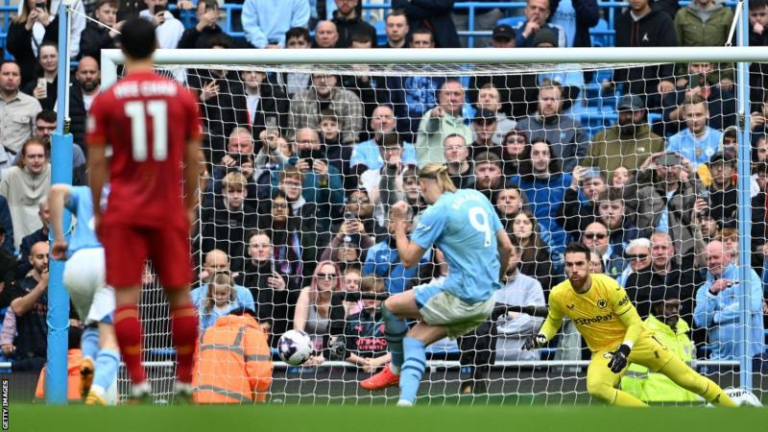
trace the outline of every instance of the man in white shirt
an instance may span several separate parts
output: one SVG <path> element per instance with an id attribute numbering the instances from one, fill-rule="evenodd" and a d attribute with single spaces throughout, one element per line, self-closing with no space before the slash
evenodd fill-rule
<path id="1" fill-rule="evenodd" d="M 156 26 L 155 31 L 159 48 L 166 49 L 176 49 L 185 29 L 183 24 L 178 20 L 167 10 L 168 6 L 168 0 L 143 0 L 147 6 L 147 9 L 140 12 L 140 18 L 150 21 Z"/>

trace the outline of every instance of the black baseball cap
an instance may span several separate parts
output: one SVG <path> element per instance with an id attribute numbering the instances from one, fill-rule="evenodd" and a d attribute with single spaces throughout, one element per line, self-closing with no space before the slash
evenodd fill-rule
<path id="1" fill-rule="evenodd" d="M 510 26 L 506 24 L 498 25 L 493 29 L 492 35 L 492 39 L 514 40 L 516 37 L 516 33 L 514 29 Z"/>
<path id="2" fill-rule="evenodd" d="M 720 162 L 734 164 L 736 160 L 733 154 L 729 152 L 718 152 L 712 156 L 709 162 L 710 165 Z"/>
<path id="3" fill-rule="evenodd" d="M 476 111 L 474 119 L 473 118 L 474 123 L 485 123 L 483 124 L 492 123 L 497 123 L 497 114 L 491 110 L 481 109 Z"/>

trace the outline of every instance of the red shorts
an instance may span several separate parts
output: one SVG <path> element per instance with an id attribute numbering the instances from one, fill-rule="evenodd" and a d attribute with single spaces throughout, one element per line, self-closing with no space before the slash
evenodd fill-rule
<path id="1" fill-rule="evenodd" d="M 117 289 L 142 285 L 142 274 L 146 260 L 151 259 L 164 289 L 172 289 L 187 288 L 191 279 L 191 260 L 188 230 L 170 227 L 154 228 L 116 224 L 104 224 L 100 230 L 100 239 L 105 249 L 106 265 L 106 283 Z"/>

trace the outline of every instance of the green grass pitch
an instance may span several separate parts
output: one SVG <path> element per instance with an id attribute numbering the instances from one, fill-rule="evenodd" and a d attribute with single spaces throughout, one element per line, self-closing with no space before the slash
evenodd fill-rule
<path id="1" fill-rule="evenodd" d="M 678 432 L 756 432 L 765 430 L 768 420 L 768 409 L 745 408 L 727 410 L 701 407 L 633 409 L 595 406 L 546 407 L 540 406 L 420 406 L 410 409 L 400 409 L 393 406 L 344 406 L 334 405 L 312 406 L 151 406 L 96 408 L 81 406 L 52 407 L 35 405 L 10 405 L 10 430 L 35 432 L 86 431 L 103 432 L 195 431 L 226 432 L 246 431 L 313 432 L 405 432 L 409 431 L 428 432 L 508 432 L 535 432 L 556 431 L 560 432 L 599 431 L 624 432 L 634 431 L 655 432 L 673 431 Z"/>

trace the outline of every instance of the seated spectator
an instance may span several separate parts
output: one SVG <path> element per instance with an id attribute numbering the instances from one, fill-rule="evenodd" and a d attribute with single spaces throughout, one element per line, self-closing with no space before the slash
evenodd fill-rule
<path id="1" fill-rule="evenodd" d="M 508 312 L 497 319 L 496 326 L 498 336 L 496 344 L 496 359 L 502 361 L 530 361 L 539 360 L 541 354 L 536 350 L 525 350 L 523 346 L 527 338 L 536 334 L 544 320 L 541 318 L 518 312 Z M 521 272 L 518 268 L 522 255 L 523 250 L 518 240 L 513 236 L 512 241 L 513 246 L 506 275 L 505 285 L 496 295 L 497 303 L 519 306 L 546 306 L 544 294 L 541 284 L 538 280 Z"/>
<path id="2" fill-rule="evenodd" d="M 19 249 L 19 256 L 24 257 L 28 257 L 33 245 L 39 242 L 46 242 L 49 240 L 50 214 L 49 204 L 47 199 L 42 199 L 38 205 L 38 216 L 41 223 L 41 228 L 22 238 Z M 16 269 L 16 278 L 21 280 L 32 268 L 32 264 L 27 260 L 22 259 L 18 261 Z"/>
<path id="3" fill-rule="evenodd" d="M 597 206 L 598 220 L 604 224 L 609 230 L 609 242 L 618 255 L 624 253 L 625 248 L 632 240 L 643 237 L 650 233 L 650 230 L 639 230 L 632 221 L 626 214 L 626 207 L 623 195 L 623 190 L 616 188 L 612 188 L 600 193 L 597 200 Z"/>
<path id="4" fill-rule="evenodd" d="M 471 126 L 473 132 L 474 140 L 470 146 L 470 158 L 473 159 L 479 154 L 485 152 L 491 152 L 501 157 L 503 152 L 503 148 L 498 141 L 493 140 L 498 133 L 498 125 L 496 113 L 486 110 L 478 110 L 475 116 Z"/>
<path id="5" fill-rule="evenodd" d="M 402 9 L 393 9 L 385 18 L 385 33 L 388 41 L 380 48 L 408 48 L 408 34 L 410 30 L 407 17 L 405 13 Z"/>
<path id="6" fill-rule="evenodd" d="M 80 45 L 80 58 L 88 56 L 93 58 L 100 59 L 100 53 L 102 49 L 112 49 L 117 48 L 117 41 L 124 21 L 117 22 L 117 13 L 119 5 L 117 0 L 97 0 L 93 15 L 97 22 L 89 20 L 81 36 Z"/>
<path id="7" fill-rule="evenodd" d="M 178 48 L 190 49 L 193 48 L 202 49 L 208 47 L 212 38 L 228 37 L 217 23 L 220 12 L 217 0 L 198 0 L 196 8 L 196 17 L 198 21 L 194 27 L 190 27 L 185 30 L 178 43 Z M 234 45 L 230 40 L 230 47 Z"/>
<path id="8" fill-rule="evenodd" d="M 615 169 L 611 175 L 611 187 L 617 188 L 621 189 L 629 182 L 632 176 L 630 173 L 629 169 L 624 166 L 620 166 Z"/>
<path id="9" fill-rule="evenodd" d="M 563 114 L 563 89 L 558 82 L 546 81 L 539 89 L 538 108 L 536 114 L 522 120 L 518 124 L 518 128 L 526 133 L 529 141 L 533 142 L 538 139 L 545 140 L 550 143 L 552 158 L 557 160 L 561 163 L 563 172 L 571 172 L 587 154 L 590 144 L 587 136 L 582 129 L 580 123 Z"/>
<path id="10" fill-rule="evenodd" d="M 277 48 L 286 45 L 285 34 L 288 29 L 294 27 L 307 27 L 310 17 L 309 0 L 295 0 L 276 2 L 265 0 L 247 0 L 243 2 L 242 17 L 242 24 L 247 42 L 257 48 Z"/>
<path id="11" fill-rule="evenodd" d="M 237 278 L 240 273 L 231 273 L 230 257 L 223 250 L 214 249 L 206 254 L 204 261 L 201 265 L 202 269 L 200 276 L 200 285 L 190 291 L 190 297 L 195 308 L 199 308 L 201 304 L 201 300 L 208 288 L 208 285 L 213 281 L 213 277 L 218 273 L 230 273 L 233 278 Z M 244 306 L 255 310 L 254 299 L 249 290 L 235 282 L 233 286 L 237 302 L 244 304 Z"/>
<path id="12" fill-rule="evenodd" d="M 502 159 L 504 163 L 504 172 L 506 176 L 511 177 L 520 174 L 520 169 L 523 153 L 528 142 L 526 134 L 517 129 L 512 129 L 504 135 L 502 142 L 503 149 L 502 154 Z"/>
<path id="13" fill-rule="evenodd" d="M 618 105 L 618 120 L 617 124 L 598 133 L 592 140 L 592 144 L 589 150 L 589 154 L 583 165 L 595 167 L 608 176 L 612 176 L 619 167 L 623 167 L 627 170 L 636 170 L 650 155 L 664 151 L 664 140 L 654 133 L 647 122 L 647 111 L 641 97 L 634 95 L 624 95 Z"/>
<path id="14" fill-rule="evenodd" d="M 402 174 L 408 169 L 414 168 L 416 164 L 407 164 L 404 160 L 404 149 L 398 133 L 394 132 L 384 136 L 380 147 L 386 164 L 382 168 L 366 170 L 360 177 L 360 187 L 364 188 L 373 205 L 375 212 L 376 219 L 383 225 L 388 213 L 389 204 L 394 191 L 402 189 Z"/>
<path id="15" fill-rule="evenodd" d="M 554 273 L 550 252 L 550 248 L 546 244 L 541 238 L 537 221 L 530 211 L 523 209 L 512 219 L 511 236 L 515 237 L 521 248 L 522 254 L 519 263 L 519 269 L 521 273 L 534 278 L 540 282 L 547 295 L 551 289 L 561 278 Z"/>
<path id="16" fill-rule="evenodd" d="M 337 48 L 339 36 L 338 30 L 334 22 L 330 21 L 320 21 L 315 28 L 315 37 L 313 45 L 312 43 L 312 48 L 328 49 Z"/>
<path id="17" fill-rule="evenodd" d="M 512 223 L 514 219 L 527 203 L 525 196 L 519 188 L 513 184 L 509 184 L 504 187 L 504 189 L 499 190 L 496 196 L 495 205 L 496 211 L 507 232 L 511 232 Z"/>
<path id="18" fill-rule="evenodd" d="M 259 227 L 263 229 L 272 229 L 274 215 L 278 217 L 280 226 L 284 226 L 284 222 L 288 222 L 287 214 L 297 217 L 298 224 L 303 233 L 313 233 L 317 231 L 317 204 L 304 199 L 303 194 L 304 175 L 299 169 L 294 166 L 289 166 L 280 172 L 278 178 L 278 191 L 273 191 L 271 196 L 274 200 L 274 194 L 279 192 L 280 197 L 285 199 L 290 207 L 290 209 L 275 205 L 267 200 L 262 201 L 261 207 L 267 206 L 267 208 L 259 208 Z"/>
<path id="19" fill-rule="evenodd" d="M 49 246 L 47 242 L 37 242 L 31 249 L 28 259 L 32 266 L 32 270 L 24 277 L 6 289 L 10 300 L 10 307 L 16 318 L 17 335 L 13 344 L 15 348 L 13 355 L 14 362 L 12 368 L 14 372 L 27 371 L 37 372 L 43 367 L 46 361 L 48 329 L 47 319 L 48 297 L 47 293 L 49 277 L 48 266 Z"/>
<path id="20" fill-rule="evenodd" d="M 421 120 L 415 148 L 418 159 L 419 168 L 429 163 L 445 163 L 443 152 L 443 143 L 446 137 L 452 134 L 458 134 L 464 136 L 466 142 L 470 142 L 472 135 L 471 129 L 464 124 L 461 115 L 464 99 L 464 90 L 462 84 L 456 80 L 449 80 L 444 83 L 440 89 L 438 106 L 426 112 Z"/>
<path id="21" fill-rule="evenodd" d="M 247 180 L 243 174 L 236 172 L 231 172 L 222 180 L 222 197 L 215 200 L 213 207 L 203 208 L 201 216 L 201 229 L 203 240 L 201 247 L 204 254 L 216 248 L 225 251 L 229 256 L 238 257 L 244 256 L 244 240 L 246 230 L 255 228 L 257 223 L 257 211 L 245 202 L 248 195 L 246 187 Z M 235 269 L 241 268 L 238 262 Z"/>
<path id="22" fill-rule="evenodd" d="M 22 2 L 20 13 L 12 19 L 7 29 L 7 35 L 6 48 L 20 68 L 22 85 L 35 80 L 35 71 L 40 46 L 47 41 L 58 42 L 58 26 L 59 22 L 56 18 L 56 13 L 52 11 L 49 0 L 42 7 L 38 7 L 39 3 L 28 0 Z"/>
<path id="23" fill-rule="evenodd" d="M 364 306 L 357 312 L 347 317 L 345 321 L 344 337 L 346 356 L 345 360 L 358 366 L 365 373 L 374 373 L 390 361 L 391 357 L 387 350 L 387 343 L 384 333 L 384 323 L 381 314 L 381 300 L 365 299 L 361 301 Z M 372 276 L 367 276 L 361 279 L 359 292 L 368 293 L 383 293 L 385 289 L 383 280 Z"/>
<path id="24" fill-rule="evenodd" d="M 358 184 L 358 180 L 356 175 L 354 175 L 349 163 L 353 150 L 353 146 L 349 145 L 343 145 L 341 141 L 341 132 L 339 119 L 334 112 L 329 109 L 325 109 L 321 111 L 321 120 L 319 132 L 321 142 L 325 149 L 325 156 L 331 166 L 335 167 L 338 172 L 343 176 L 344 190 L 350 190 L 356 188 Z"/>
<path id="25" fill-rule="evenodd" d="M 294 319 L 294 329 L 304 331 L 312 337 L 315 349 L 318 354 L 310 358 L 304 365 L 309 366 L 315 366 L 319 365 L 329 358 L 329 342 L 332 337 L 337 337 L 343 335 L 345 309 L 341 298 L 332 295 L 343 290 L 343 283 L 340 270 L 335 264 L 324 261 L 318 264 L 312 277 L 310 285 L 302 289 L 296 304 Z"/>
<path id="26" fill-rule="evenodd" d="M 252 296 L 255 301 L 257 317 L 262 325 L 269 328 L 270 345 L 275 347 L 281 335 L 290 328 L 289 324 L 301 284 L 301 278 L 283 273 L 284 267 L 281 262 L 293 258 L 301 259 L 300 256 L 281 257 L 276 255 L 274 247 L 268 231 L 254 230 L 247 235 L 248 245 L 248 259 L 245 263 L 242 276 L 243 284 Z M 280 248 L 281 253 L 286 251 Z"/>
<path id="27" fill-rule="evenodd" d="M 469 156 L 470 152 L 464 137 L 459 134 L 451 134 L 444 139 L 444 156 L 449 175 L 454 185 L 459 189 L 469 189 L 475 187 L 474 162 Z"/>
<path id="28" fill-rule="evenodd" d="M 227 143 L 226 152 L 220 160 L 214 164 L 213 171 L 213 180 L 214 182 L 212 190 L 216 196 L 222 193 L 222 181 L 229 173 L 240 173 L 246 180 L 245 186 L 247 201 L 250 205 L 256 205 L 256 200 L 259 193 L 258 186 L 256 182 L 254 155 L 254 146 L 253 139 L 247 128 L 243 127 L 238 127 L 233 129 L 229 136 Z"/>
<path id="29" fill-rule="evenodd" d="M 253 177 L 257 185 L 258 195 L 258 199 L 263 199 L 269 196 L 274 179 L 279 177 L 279 173 L 289 164 L 290 160 L 293 156 L 293 149 L 286 139 L 279 135 L 279 131 L 275 129 L 271 129 L 268 134 L 266 130 L 260 132 L 259 142 L 261 147 L 256 156 L 254 162 L 255 171 Z"/>
<path id="30" fill-rule="evenodd" d="M 52 136 L 56 130 L 57 126 L 57 115 L 55 111 L 49 110 L 43 110 L 38 113 L 35 119 L 35 127 L 33 137 L 39 139 L 49 150 L 52 145 Z M 73 158 L 73 174 L 72 181 L 74 185 L 87 185 L 86 162 L 85 155 L 80 144 L 74 142 L 72 146 Z M 14 161 L 15 164 L 18 160 L 18 154 Z"/>
<path id="31" fill-rule="evenodd" d="M 666 150 L 679 154 L 692 163 L 694 170 L 698 170 L 699 165 L 707 163 L 719 150 L 722 139 L 722 133 L 718 130 L 709 127 L 707 123 L 709 116 L 708 103 L 700 96 L 694 95 L 685 99 L 681 107 L 687 128 L 669 138 Z"/>
<path id="32" fill-rule="evenodd" d="M 601 257 L 604 265 L 604 273 L 615 279 L 622 273 L 626 265 L 623 254 L 615 250 L 610 243 L 608 230 L 602 221 L 595 221 L 587 225 L 581 236 L 581 241 L 590 249 L 597 250 Z"/>
<path id="33" fill-rule="evenodd" d="M 583 90 L 585 86 L 584 77 L 584 73 L 578 65 L 560 64 L 556 64 L 551 68 L 537 74 L 536 81 L 540 87 L 549 82 L 555 82 L 561 84 L 563 112 L 568 114 L 577 113 L 581 110 L 584 105 Z M 559 46 L 555 34 L 549 29 L 540 29 L 534 38 L 533 43 L 533 48 L 556 48 Z"/>
<path id="34" fill-rule="evenodd" d="M 353 37 L 354 34 L 367 34 L 372 42 L 372 47 L 376 48 L 376 29 L 371 25 L 363 20 L 363 18 L 358 14 L 357 7 L 359 0 L 335 0 L 337 9 L 333 14 L 332 22 L 335 24 L 339 34 L 339 38 L 336 44 L 336 48 L 348 48 L 352 47 Z"/>
<path id="35" fill-rule="evenodd" d="M 452 18 L 453 2 L 451 1 L 430 2 L 425 4 L 415 3 L 409 0 L 392 0 L 391 5 L 392 9 L 403 9 L 408 19 L 408 23 L 411 29 L 414 30 L 424 27 L 434 30 L 434 47 L 439 48 L 460 48 L 461 46 L 456 28 Z"/>
<path id="36" fill-rule="evenodd" d="M 56 107 L 58 88 L 58 47 L 56 42 L 50 41 L 45 41 L 39 48 L 39 54 L 35 68 L 35 76 L 22 87 L 22 92 L 37 99 L 43 110 L 54 110 Z"/>
<path id="37" fill-rule="evenodd" d="M 536 217 L 538 225 L 542 230 L 542 238 L 549 246 L 552 251 L 554 261 L 561 261 L 561 255 L 565 248 L 566 234 L 562 226 L 558 224 L 556 216 L 563 201 L 564 195 L 566 190 L 572 182 L 571 175 L 563 173 L 558 159 L 554 157 L 550 144 L 542 138 L 537 138 L 524 148 L 520 175 L 512 177 L 511 182 L 517 184 L 525 194 L 531 210 Z"/>
<path id="38" fill-rule="evenodd" d="M 669 287 L 662 290 L 655 290 L 651 299 L 652 305 L 650 314 L 643 324 L 646 329 L 654 332 L 654 337 L 684 362 L 690 363 L 696 354 L 692 350 L 693 345 L 689 336 L 690 328 L 685 320 L 680 319 L 680 298 L 679 291 L 673 287 Z M 656 402 L 695 403 L 700 402 L 700 397 L 678 386 L 663 374 L 657 373 L 637 364 L 631 364 L 628 370 L 628 374 L 621 379 L 622 390 L 626 391 L 641 400 L 648 403 Z"/>
<path id="39" fill-rule="evenodd" d="M 752 358 L 764 352 L 764 335 L 762 314 L 763 304 L 762 284 L 754 270 L 748 269 L 750 281 L 746 287 L 739 283 L 738 268 L 733 264 L 731 254 L 720 241 L 713 241 L 706 247 L 707 261 L 707 280 L 696 292 L 694 319 L 696 325 L 707 329 L 707 338 L 711 349 L 709 358 L 713 360 L 737 360 L 746 355 Z M 743 337 L 745 327 L 739 302 L 744 298 L 749 299 L 748 309 L 750 316 L 747 341 Z"/>
<path id="40" fill-rule="evenodd" d="M 21 149 L 24 143 L 33 136 L 34 126 L 34 120 L 42 108 L 37 100 L 19 91 L 21 79 L 19 65 L 12 61 L 5 61 L 0 66 L 0 96 L 3 102 L 0 106 L 0 116 L 8 120 L 4 122 L 3 131 L 0 141 L 0 175 L 13 164 L 13 158 Z"/>
<path id="41" fill-rule="evenodd" d="M 602 259 L 598 252 L 595 250 L 590 250 L 589 263 L 588 262 L 589 268 L 589 272 L 592 274 L 604 274 L 605 269 L 603 264 Z"/>
<path id="42" fill-rule="evenodd" d="M 386 135 L 396 133 L 397 120 L 394 115 L 392 107 L 388 105 L 380 105 L 374 109 L 370 122 L 370 129 L 373 135 L 370 140 L 358 143 L 354 147 L 349 163 L 354 170 L 359 175 L 368 170 L 374 170 L 382 168 L 385 162 L 382 156 L 382 152 L 381 145 Z M 417 161 L 416 154 L 413 144 L 403 141 L 403 151 L 402 159 L 405 164 L 416 165 Z M 401 136 L 400 141 L 406 137 Z"/>
<path id="43" fill-rule="evenodd" d="M 359 256 L 369 250 L 386 232 L 386 228 L 379 224 L 374 214 L 374 206 L 365 190 L 355 190 L 350 193 L 347 200 L 343 220 L 332 226 L 331 233 L 335 233 L 329 242 L 326 238 L 325 233 L 319 235 L 324 238 L 319 242 L 328 246 L 321 256 L 321 260 L 329 260 L 335 262 L 339 262 L 338 258 L 342 245 L 352 246 Z"/>
<path id="44" fill-rule="evenodd" d="M 664 277 L 654 272 L 652 267 L 651 242 L 645 238 L 641 238 L 631 241 L 628 245 L 624 256 L 628 264 L 618 279 L 619 284 L 624 287 L 630 300 L 635 306 L 640 316 L 644 319 L 648 317 L 651 310 L 651 298 L 655 296 L 655 291 L 661 291 L 672 288 L 664 286 Z"/>
<path id="45" fill-rule="evenodd" d="M 219 272 L 214 275 L 209 283 L 205 286 L 205 290 L 200 298 L 200 304 L 198 307 L 198 312 L 200 319 L 200 332 L 202 333 L 208 328 L 214 325 L 217 320 L 229 314 L 230 310 L 246 307 L 246 304 L 239 302 L 232 275 L 227 272 Z M 253 307 L 253 301 L 249 306 Z"/>
<path id="46" fill-rule="evenodd" d="M 503 189 L 506 183 L 506 179 L 503 172 L 501 159 L 494 153 L 484 152 L 477 155 L 474 161 L 474 173 L 475 183 L 474 188 L 484 194 L 491 202 L 495 202 L 495 197 L 499 190 Z"/>
<path id="47" fill-rule="evenodd" d="M 294 131 L 305 128 L 318 129 L 322 120 L 321 115 L 322 107 L 326 106 L 333 111 L 340 121 L 341 127 L 341 142 L 345 144 L 357 143 L 363 124 L 363 106 L 357 95 L 350 91 L 336 86 L 339 78 L 335 75 L 326 75 L 314 73 L 312 79 L 310 87 L 294 95 L 291 100 L 289 116 L 289 124 L 287 138 L 291 139 L 294 135 Z"/>
<path id="48" fill-rule="evenodd" d="M 0 195 L 6 198 L 10 209 L 13 223 L 14 246 L 17 250 L 23 238 L 40 228 L 42 224 L 37 216 L 38 210 L 38 203 L 47 199 L 51 184 L 50 176 L 51 172 L 49 160 L 50 156 L 48 148 L 39 139 L 33 138 L 24 143 L 20 151 L 21 156 L 13 167 L 7 169 L 0 184 Z"/>
<path id="49" fill-rule="evenodd" d="M 147 8 L 139 13 L 139 17 L 151 22 L 155 25 L 155 31 L 158 48 L 169 49 L 176 49 L 185 30 L 184 26 L 168 9 L 168 0 L 143 0 Z"/>
<path id="50" fill-rule="evenodd" d="M 483 86 L 479 91 L 477 97 L 477 101 L 475 105 L 477 111 L 485 110 L 495 114 L 497 127 L 492 137 L 493 143 L 503 145 L 503 138 L 516 127 L 517 123 L 515 120 L 508 118 L 502 109 L 501 91 L 495 87 L 491 82 Z"/>
<path id="51" fill-rule="evenodd" d="M 570 187 L 565 191 L 563 202 L 558 211 L 559 223 L 565 230 L 568 235 L 573 236 L 578 235 L 585 227 L 596 219 L 598 214 L 599 200 L 600 195 L 607 190 L 607 183 L 605 178 L 597 169 L 576 166 L 572 174 L 572 181 Z"/>
<path id="52" fill-rule="evenodd" d="M 230 311 L 229 315 L 220 318 L 213 327 L 208 328 L 201 336 L 199 357 L 195 364 L 193 401 L 198 404 L 235 404 L 250 401 L 265 403 L 272 380 L 273 365 L 267 338 L 259 323 L 253 318 L 253 311 L 241 308 Z"/>
<path id="53" fill-rule="evenodd" d="M 262 71 L 243 71 L 240 75 L 242 79 L 248 111 L 248 119 L 254 136 L 259 136 L 261 132 L 269 128 L 275 128 L 281 131 L 285 131 L 288 123 L 287 118 L 289 110 L 289 100 L 280 87 L 267 81 L 266 73 Z"/>
<path id="54" fill-rule="evenodd" d="M 342 269 L 344 280 L 344 291 L 350 293 L 361 291 L 361 284 L 362 278 L 360 268 L 349 261 L 345 262 L 339 262 L 338 265 Z M 363 300 L 355 301 L 344 301 L 344 302 L 346 312 L 345 316 L 348 317 L 357 313 L 361 312 L 364 306 Z M 342 260 L 345 252 L 340 251 L 339 256 Z M 384 288 L 383 283 L 382 284 L 382 293 Z"/>
<path id="55" fill-rule="evenodd" d="M 519 48 L 529 48 L 534 47 L 534 39 L 542 29 L 546 29 L 551 30 L 557 41 L 556 46 L 564 47 L 568 46 L 563 29 L 559 26 L 554 25 L 547 22 L 550 16 L 550 3 L 546 0 L 527 0 L 524 12 L 526 19 L 516 30 L 515 46 Z"/>
<path id="56" fill-rule="evenodd" d="M 663 286 L 670 287 L 676 287 L 679 291 L 681 301 L 680 314 L 689 324 L 693 324 L 693 310 L 695 293 L 696 289 L 704 280 L 700 272 L 691 265 L 683 266 L 677 264 L 676 253 L 674 244 L 670 235 L 663 232 L 655 232 L 650 236 L 651 244 L 652 271 L 656 274 L 664 278 Z"/>

